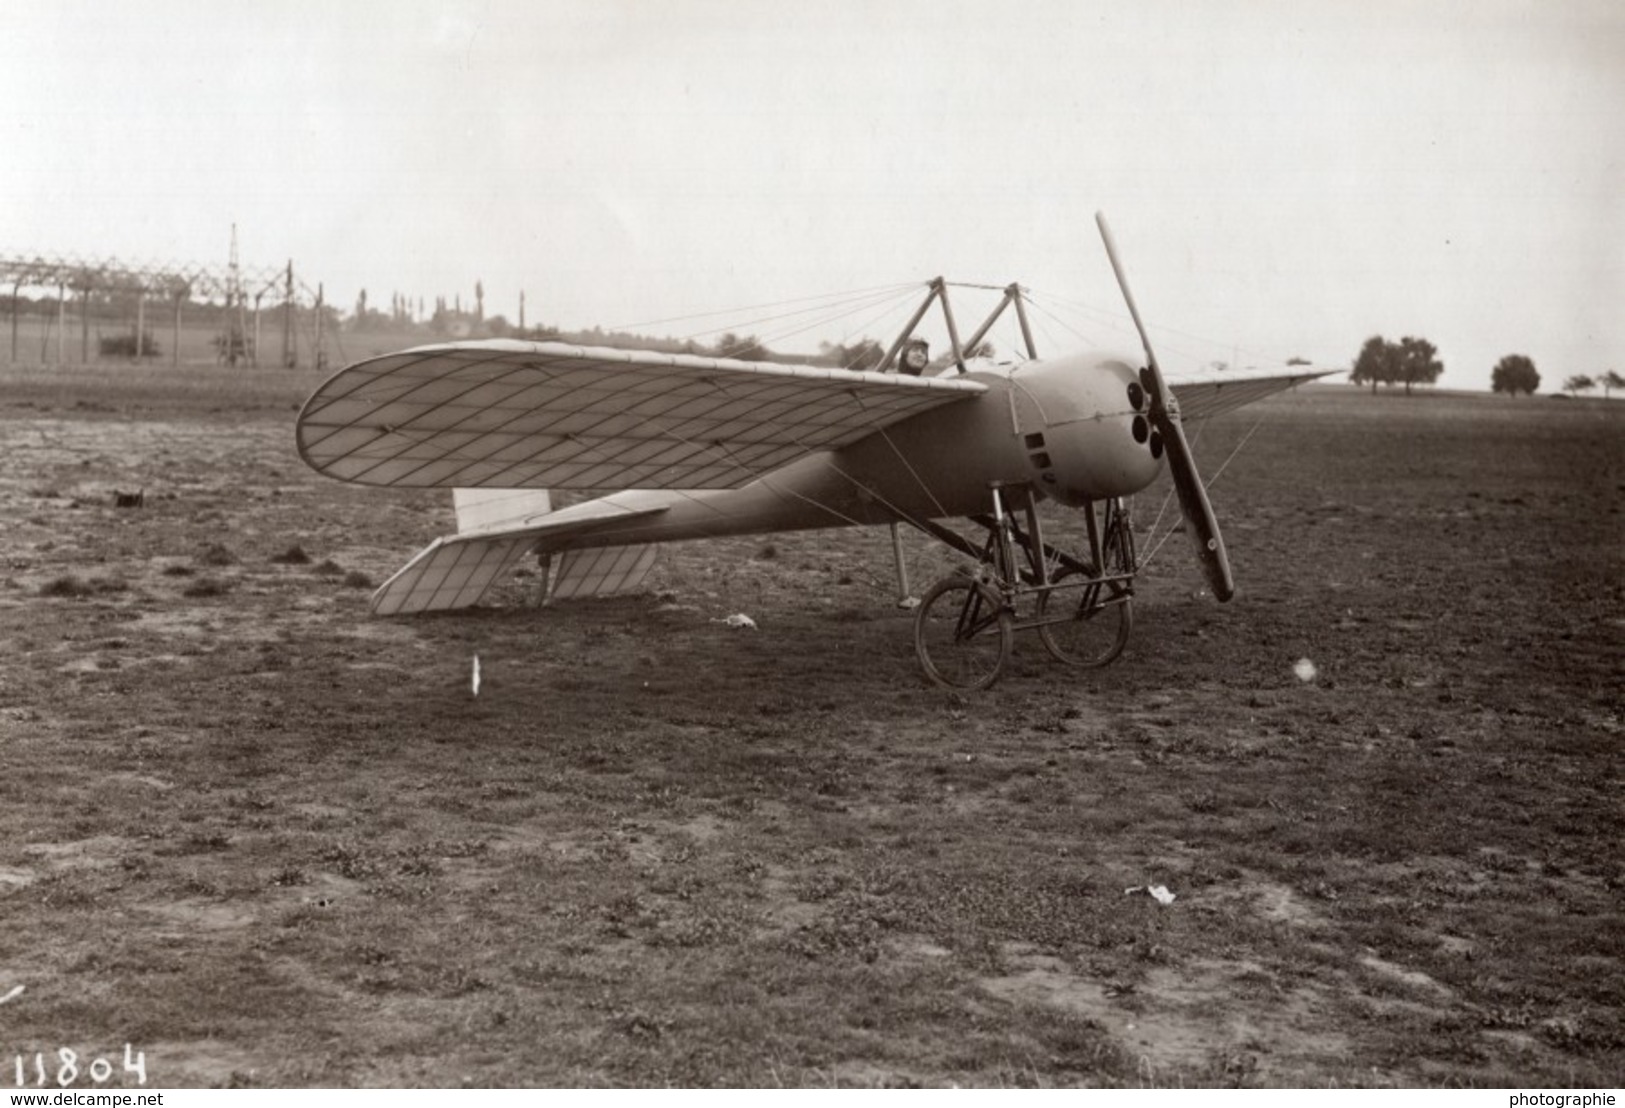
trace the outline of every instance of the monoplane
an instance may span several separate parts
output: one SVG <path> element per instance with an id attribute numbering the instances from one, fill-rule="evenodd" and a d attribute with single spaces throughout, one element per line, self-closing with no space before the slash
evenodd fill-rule
<path id="1" fill-rule="evenodd" d="M 1139 558 L 1127 502 L 1167 467 L 1211 594 L 1222 603 L 1235 593 L 1226 547 L 1183 427 L 1328 372 L 1301 366 L 1166 377 L 1160 368 L 1104 218 L 1096 215 L 1105 248 L 1143 347 L 1143 359 L 1100 350 L 1041 360 L 1034 346 L 1021 285 L 1010 285 L 989 317 L 962 343 L 940 277 L 874 371 L 511 340 L 453 342 L 421 347 L 352 364 L 322 384 L 306 402 L 297 422 L 298 452 L 315 470 L 340 480 L 396 488 L 454 489 L 457 532 L 435 540 L 377 590 L 370 605 L 381 616 L 473 606 L 527 555 L 544 560 L 550 599 L 613 595 L 638 589 L 655 562 L 657 545 L 671 541 L 856 525 L 910 525 L 967 556 L 965 566 L 929 587 L 917 605 L 914 627 L 917 655 L 928 678 L 948 687 L 983 688 L 998 680 L 1016 631 L 1034 630 L 1056 660 L 1081 667 L 1104 665 L 1117 657 L 1128 639 Z M 1087 545 L 1069 552 L 1046 542 L 1037 508 L 1046 499 L 1082 513 Z M 1006 363 L 969 356 L 1007 308 L 1015 311 L 1027 357 Z M 951 349 L 942 367 L 933 367 L 914 333 L 934 303 L 941 306 Z M 554 511 L 549 490 L 592 490 L 609 494 Z"/>

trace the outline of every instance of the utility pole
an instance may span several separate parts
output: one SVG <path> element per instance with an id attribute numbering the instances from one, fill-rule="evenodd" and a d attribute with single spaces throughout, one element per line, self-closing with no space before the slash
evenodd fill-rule
<path id="1" fill-rule="evenodd" d="M 240 274 L 237 228 L 234 222 L 231 226 L 230 245 L 226 284 L 226 328 L 224 338 L 227 363 L 232 368 L 237 367 L 239 355 L 244 352 L 245 339 L 243 326 L 244 300 Z"/>
<path id="2" fill-rule="evenodd" d="M 293 266 L 290 258 L 286 266 L 283 314 L 282 359 L 284 368 L 293 368 L 298 364 L 294 341 L 294 285 Z"/>
<path id="3" fill-rule="evenodd" d="M 254 294 L 254 305 L 252 319 L 252 340 L 249 353 L 251 366 L 257 368 L 259 364 L 258 357 L 258 350 L 260 343 L 261 302 L 265 290 L 262 288 Z"/>
<path id="4" fill-rule="evenodd" d="M 324 284 L 319 282 L 317 290 L 315 309 L 316 313 L 315 330 L 315 358 L 316 368 L 321 371 L 326 369 L 327 361 L 324 346 Z"/>
<path id="5" fill-rule="evenodd" d="M 190 297 L 191 286 L 189 281 L 177 280 L 172 286 L 171 291 L 173 299 L 172 365 L 179 367 L 181 359 L 181 334 L 182 314 L 184 303 Z"/>
<path id="6" fill-rule="evenodd" d="M 182 307 L 185 299 L 189 293 L 189 285 L 184 282 L 177 281 L 171 288 L 173 303 L 172 342 L 172 365 L 179 367 L 180 361 L 180 346 Z"/>
<path id="7" fill-rule="evenodd" d="M 81 335 L 82 339 L 81 360 L 83 364 L 89 364 L 88 348 L 91 284 L 88 274 L 84 277 L 81 300 Z"/>

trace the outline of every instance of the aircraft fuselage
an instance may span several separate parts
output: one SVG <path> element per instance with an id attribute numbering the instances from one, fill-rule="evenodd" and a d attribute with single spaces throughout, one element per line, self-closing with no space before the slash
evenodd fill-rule
<path id="1" fill-rule="evenodd" d="M 1137 492 L 1154 481 L 1161 468 L 1161 444 L 1146 422 L 1145 403 L 1132 362 L 1118 355 L 1093 353 L 1016 366 L 976 368 L 969 375 L 988 390 L 971 400 L 928 411 L 841 448 L 808 455 L 737 489 L 692 491 L 628 490 L 603 499 L 630 510 L 665 509 L 615 525 L 595 527 L 588 535 L 543 541 L 541 551 L 659 542 L 770 531 L 888 523 L 902 519 L 946 519 L 988 511 L 990 486 L 1030 483 L 1044 495 L 1068 505 Z M 550 518 L 562 523 L 572 510 L 567 507 Z"/>

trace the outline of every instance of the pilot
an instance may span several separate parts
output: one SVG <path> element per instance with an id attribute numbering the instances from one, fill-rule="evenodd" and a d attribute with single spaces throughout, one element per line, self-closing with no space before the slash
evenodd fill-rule
<path id="1" fill-rule="evenodd" d="M 919 376 L 929 364 L 930 358 L 928 341 L 916 338 L 907 342 L 900 351 L 899 366 L 901 372 L 913 376 Z"/>

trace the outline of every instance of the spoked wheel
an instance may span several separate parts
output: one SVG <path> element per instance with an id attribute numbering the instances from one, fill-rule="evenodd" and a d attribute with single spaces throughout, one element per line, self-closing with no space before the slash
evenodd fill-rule
<path id="1" fill-rule="evenodd" d="M 915 642 L 918 658 L 928 677 L 939 686 L 954 689 L 984 689 L 990 687 L 999 677 L 1011 651 L 1012 623 L 1011 613 L 999 598 L 970 577 L 952 576 L 938 582 L 925 594 L 916 612 Z"/>
<path id="2" fill-rule="evenodd" d="M 1111 586 L 1094 584 L 1042 592 L 1036 606 L 1036 618 L 1040 621 L 1070 612 L 1072 619 L 1038 623 L 1038 631 L 1043 644 L 1053 657 L 1066 664 L 1081 668 L 1101 667 L 1113 661 L 1125 647 L 1132 628 L 1131 599 L 1126 596 L 1115 600 Z M 1078 571 L 1068 568 L 1056 576 L 1057 584 L 1077 575 Z"/>

